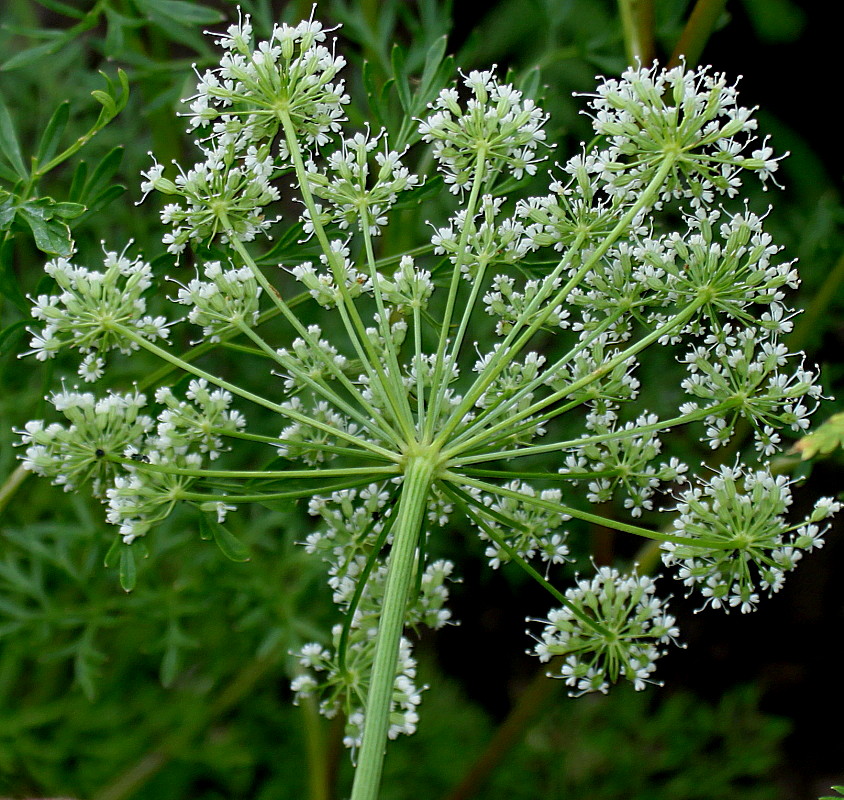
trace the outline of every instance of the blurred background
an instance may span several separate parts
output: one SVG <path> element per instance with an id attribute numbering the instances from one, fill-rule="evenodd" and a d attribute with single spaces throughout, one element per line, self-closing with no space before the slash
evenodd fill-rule
<path id="1" fill-rule="evenodd" d="M 159 162 L 191 163 L 192 144 L 175 115 L 196 81 L 190 67 L 208 68 L 219 56 L 203 29 L 220 30 L 238 15 L 234 2 L 157 0 L 6 0 L 0 9 L 0 296 L 0 796 L 136 800 L 339 798 L 348 790 L 351 764 L 341 745 L 342 727 L 316 717 L 314 707 L 294 707 L 287 685 L 295 667 L 289 653 L 306 641 L 323 640 L 335 618 L 321 571 L 298 547 L 311 523 L 301 504 L 241 510 L 231 526 L 251 546 L 252 561 L 234 565 L 197 535 L 195 517 L 179 512 L 154 534 L 134 592 L 126 595 L 102 560 L 114 535 L 97 502 L 19 475 L 11 430 L 47 413 L 42 399 L 66 375 L 73 381 L 75 364 L 17 359 L 28 347 L 26 295 L 50 291 L 42 264 L 75 240 L 81 262 L 134 240 L 161 276 L 178 274 L 162 245 L 154 199 L 137 208 L 139 176 L 153 150 Z M 547 680 L 526 650 L 525 618 L 547 614 L 546 594 L 515 569 L 491 572 L 471 531 L 448 530 L 431 542 L 433 554 L 455 559 L 462 581 L 451 588 L 456 625 L 423 637 L 417 648 L 425 692 L 418 734 L 390 745 L 383 800 L 490 798 L 673 800 L 813 800 L 844 779 L 842 647 L 844 540 L 839 522 L 821 551 L 805 559 L 780 593 L 750 616 L 696 610 L 672 581 L 663 580 L 688 647 L 662 659 L 657 676 L 666 684 L 638 694 L 618 686 L 607 696 L 569 699 L 561 682 Z M 782 165 L 779 191 L 751 190 L 751 207 L 758 211 L 773 203 L 767 226 L 789 258 L 798 258 L 804 286 L 789 300 L 803 311 L 787 344 L 823 369 L 825 395 L 844 395 L 844 241 L 841 191 L 844 157 L 834 116 L 840 93 L 833 56 L 840 46 L 827 4 L 781 0 L 632 2 L 650 59 L 666 64 L 679 50 L 740 80 L 740 103 L 759 107 L 760 127 L 778 153 L 792 152 Z M 536 93 L 551 116 L 547 131 L 561 162 L 591 137 L 577 92 L 591 92 L 597 74 L 618 75 L 630 58 L 620 8 L 609 0 L 505 0 L 487 3 L 481 16 L 466 3 L 431 0 L 324 0 L 315 13 L 325 24 L 341 24 L 339 49 L 347 56 L 352 125 L 369 117 L 365 88 L 382 88 L 392 75 L 394 43 L 404 48 L 408 73 L 418 74 L 428 49 L 443 35 L 462 70 L 494 65 Z M 785 453 L 776 468 L 800 480 L 794 512 L 801 515 L 818 496 L 842 494 L 842 450 L 807 461 Z M 604 529 L 575 530 L 583 549 L 600 563 L 635 559 L 655 569 L 654 554 Z M 242 1 L 262 38 L 277 20 L 294 22 L 311 14 L 310 2 Z M 690 430 L 670 446 L 692 465 L 733 459 L 746 443 L 714 456 Z M 645 363 L 639 375 L 651 409 L 659 411 L 658 391 L 676 366 L 668 355 Z M 425 231 L 424 219 L 445 219 L 450 208 L 435 196 L 424 209 L 402 211 L 402 235 Z M 24 187 L 16 176 L 13 138 L 26 164 L 33 153 L 43 166 L 70 147 L 69 155 Z M 102 72 L 114 83 L 114 118 L 76 149 L 74 143 L 96 124 L 102 107 L 90 94 L 108 87 Z M 110 385 L 124 388 L 156 367 L 142 358 L 115 364 Z M 295 240 L 276 245 L 264 263 L 282 263 L 296 251 Z M 59 203 L 72 200 L 88 207 L 83 215 L 65 221 Z M 816 427 L 844 407 L 833 398 L 813 418 Z M 236 363 L 213 363 L 231 379 L 250 379 Z M 117 68 L 127 74 L 130 93 L 122 111 Z M 385 121 L 389 128 L 398 106 L 387 85 Z M 369 84 L 359 78 L 366 61 Z"/>

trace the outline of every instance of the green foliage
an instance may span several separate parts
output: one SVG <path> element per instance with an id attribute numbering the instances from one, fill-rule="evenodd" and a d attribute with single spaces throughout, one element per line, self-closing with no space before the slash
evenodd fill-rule
<path id="1" fill-rule="evenodd" d="M 99 523 L 100 511 L 54 488 L 27 484 L 7 508 L 0 530 L 0 794 L 161 800 L 306 797 L 306 770 L 320 767 L 305 740 L 314 710 L 292 708 L 283 686 L 297 668 L 287 654 L 306 641 L 324 639 L 329 600 L 317 586 L 312 561 L 293 545 L 305 537 L 304 511 L 295 498 L 314 490 L 284 482 L 294 495 L 268 504 L 269 510 L 221 525 L 206 514 L 174 518 L 147 556 L 122 544 L 108 549 L 114 534 Z M 214 61 L 209 39 L 199 31 L 233 18 L 235 4 L 173 0 L 9 1 L 2 6 L 0 81 L 0 424 L 5 431 L 31 417 L 49 385 L 50 368 L 16 361 L 25 346 L 26 294 L 41 291 L 44 258 L 98 250 L 99 242 L 134 236 L 147 248 L 160 234 L 156 215 L 117 198 L 138 199 L 138 169 L 148 166 L 148 149 L 176 158 L 189 147 L 171 128 L 190 62 L 202 69 Z M 604 699 L 554 702 L 480 796 L 518 798 L 762 799 L 779 797 L 766 779 L 778 762 L 785 723 L 759 713 L 754 691 L 729 693 L 716 707 L 676 694 L 650 708 L 649 699 L 623 692 Z M 557 133 L 567 132 L 572 153 L 585 129 L 570 92 L 590 90 L 595 72 L 617 73 L 623 66 L 622 38 L 614 1 L 511 0 L 492 5 L 453 58 L 449 2 L 380 2 L 325 2 L 319 14 L 342 24 L 361 68 L 367 104 L 349 112 L 355 124 L 367 119 L 387 127 L 396 145 L 412 143 L 418 135 L 408 116 L 420 116 L 455 68 L 505 64 L 530 96 L 543 95 Z M 771 213 L 775 235 L 804 260 L 806 325 L 797 320 L 797 335 L 816 348 L 841 308 L 841 291 L 820 292 L 842 250 L 842 210 L 833 177 L 807 141 L 783 128 L 773 140 L 794 153 L 785 164 L 790 201 Z M 426 716 L 416 738 L 396 745 L 389 761 L 385 800 L 444 794 L 460 779 L 497 725 L 429 665 Z M 795 36 L 806 17 L 797 3 L 746 0 L 745 6 L 762 39 L 783 41 Z M 689 2 L 658 2 L 655 39 L 668 54 L 682 31 Z M 796 445 L 806 460 L 844 445 L 840 413 Z M 437 178 L 408 193 L 397 238 L 423 226 L 418 203 L 435 203 L 443 184 Z M 300 246 L 301 227 L 293 226 L 260 258 L 262 266 L 315 256 L 313 244 Z M 241 2 L 265 35 L 279 15 L 271 2 Z M 5 432 L 0 439 L 0 477 L 13 476 L 15 454 Z M 311 2 L 286 3 L 279 14 L 289 21 L 308 15 Z M 653 382 L 675 367 L 667 358 L 646 367 Z M 683 455 L 706 457 L 689 440 Z M 138 375 L 121 366 L 127 389 Z M 338 731 L 321 730 L 333 743 Z"/>
<path id="2" fill-rule="evenodd" d="M 604 697 L 570 699 L 557 692 L 551 697 L 541 718 L 527 728 L 522 742 L 506 755 L 488 783 L 476 786 L 471 796 L 500 800 L 533 800 L 541 797 L 580 800 L 709 800 L 716 797 L 728 800 L 785 800 L 770 776 L 782 757 L 780 748 L 790 726 L 786 720 L 758 711 L 758 690 L 745 685 L 732 690 L 712 705 L 686 693 L 641 694 L 622 689 Z M 450 798 L 449 790 L 467 773 L 466 765 L 452 756 L 456 748 L 465 753 L 470 763 L 482 753 L 490 721 L 453 685 L 426 675 L 435 688 L 425 700 L 433 707 L 430 720 L 423 719 L 414 740 L 397 743 L 386 768 L 389 772 L 383 795 L 384 800 L 412 800 L 416 786 L 430 786 L 430 796 Z"/>
<path id="3" fill-rule="evenodd" d="M 828 455 L 844 447 L 844 413 L 839 413 L 832 416 L 815 430 L 795 443 L 794 450 L 800 453 L 803 460 L 807 460 L 820 455 Z"/>

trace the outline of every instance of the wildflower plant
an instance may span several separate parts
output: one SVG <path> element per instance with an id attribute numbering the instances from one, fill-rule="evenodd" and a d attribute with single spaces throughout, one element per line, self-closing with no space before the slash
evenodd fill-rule
<path id="1" fill-rule="evenodd" d="M 96 394 L 67 386 L 49 398 L 63 422 L 29 422 L 21 433 L 24 466 L 70 490 L 89 482 L 118 531 L 108 561 L 119 561 L 125 589 L 135 582 L 135 555 L 177 504 L 193 504 L 201 516 L 200 532 L 236 560 L 249 552 L 224 526 L 227 515 L 243 504 L 305 497 L 317 524 L 301 545 L 322 563 L 342 618 L 324 641 L 303 646 L 293 689 L 298 697 L 316 697 L 325 716 L 341 715 L 357 764 L 352 800 L 376 798 L 386 740 L 415 731 L 420 702 L 411 632 L 450 624 L 449 582 L 459 577 L 454 563 L 429 558 L 429 540 L 459 525 L 478 533 L 493 569 L 514 562 L 547 588 L 558 605 L 532 628 L 534 654 L 579 695 L 627 679 L 640 689 L 653 680 L 656 660 L 681 636 L 664 600 L 646 575 L 603 566 L 562 592 L 554 584 L 562 565 L 575 558 L 566 523 L 582 519 L 660 543 L 665 563 L 704 606 L 746 612 L 778 589 L 803 554 L 822 544 L 824 522 L 840 505 L 823 497 L 803 521 L 789 522 L 790 483 L 763 464 L 723 468 L 714 477 L 694 478 L 677 456 L 663 456 L 662 434 L 689 424 L 715 450 L 732 441 L 739 419 L 751 425 L 759 458 L 778 452 L 782 431 L 802 432 L 820 397 L 818 377 L 780 342 L 792 325 L 786 295 L 799 279 L 764 229 L 764 214 L 725 208 L 748 172 L 773 183 L 779 163 L 726 78 L 707 69 L 634 67 L 585 98 L 597 139 L 551 171 L 546 194 L 511 200 L 505 193 L 538 170 L 549 154 L 545 114 L 533 99 L 488 71 L 465 74 L 456 86 L 437 86 L 440 53 L 433 48 L 418 93 L 402 105 L 425 111 L 392 142 L 387 130 L 348 129 L 342 59 L 317 20 L 276 26 L 268 40 L 256 42 L 247 16 L 214 38 L 223 51 L 219 66 L 201 74 L 186 116 L 201 158 L 187 169 L 156 163 L 143 174 L 142 194 L 163 194 L 164 244 L 179 259 L 196 261 L 195 278 L 178 277 L 170 320 L 146 313 L 153 273 L 142 258 L 106 251 L 101 268 L 59 257 L 46 267 L 59 292 L 34 299 L 31 353 L 43 361 L 69 349 L 82 355 L 78 378 L 92 384 L 108 373 L 107 359 L 145 350 L 191 377 L 146 396 L 134 389 Z M 453 209 L 415 250 L 380 254 L 378 246 L 402 198 L 416 199 L 426 180 L 447 186 Z M 191 325 L 211 345 L 239 338 L 238 351 L 264 365 L 259 389 L 230 380 L 167 345 L 174 325 Z M 687 374 L 672 390 L 677 412 L 663 419 L 643 406 L 637 368 L 648 347 L 672 347 Z M 265 238 L 292 231 L 310 239 L 318 256 L 267 269 Z M 216 469 L 211 462 L 247 443 L 266 447 L 267 469 Z M 667 492 L 676 503 L 674 527 L 665 532 L 633 523 Z M 327 323 L 303 322 L 289 293 L 293 280 Z M 414 175 L 412 140 L 431 155 L 441 177 Z M 583 508 L 618 499 L 632 521 L 618 522 Z M 277 213 L 280 198 L 292 198 L 299 218 L 286 224 Z M 249 406 L 263 422 L 259 432 L 248 431 Z"/>

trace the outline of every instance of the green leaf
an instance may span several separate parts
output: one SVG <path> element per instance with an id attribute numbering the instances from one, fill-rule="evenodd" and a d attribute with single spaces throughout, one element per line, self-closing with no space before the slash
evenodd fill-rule
<path id="1" fill-rule="evenodd" d="M 524 74 L 518 84 L 518 88 L 522 91 L 524 96 L 533 100 L 538 100 L 541 89 L 541 72 L 538 67 L 534 67 Z"/>
<path id="2" fill-rule="evenodd" d="M 85 184 L 81 195 L 86 201 L 90 201 L 92 196 L 102 191 L 108 184 L 116 173 L 120 166 L 125 149 L 121 146 L 116 146 L 106 154 L 97 166 Z"/>
<path id="3" fill-rule="evenodd" d="M 0 66 L 0 71 L 10 71 L 22 68 L 37 62 L 61 49 L 67 40 L 67 36 L 59 36 L 50 40 L 20 51 L 5 61 Z"/>
<path id="4" fill-rule="evenodd" d="M 202 514 L 199 520 L 199 530 L 200 538 L 205 541 L 210 541 L 214 538 L 210 523 L 210 518 L 208 515 Z"/>
<path id="5" fill-rule="evenodd" d="M 104 566 L 107 568 L 111 568 L 116 565 L 120 556 L 121 549 L 124 545 L 122 540 L 119 536 L 115 536 L 104 558 Z"/>
<path id="6" fill-rule="evenodd" d="M 393 46 L 391 58 L 396 88 L 403 110 L 410 115 L 412 107 L 412 100 L 406 72 L 405 55 L 403 48 L 397 44 Z"/>
<path id="7" fill-rule="evenodd" d="M 37 165 L 46 164 L 55 154 L 61 137 L 64 132 L 69 118 L 69 101 L 63 101 L 56 109 L 51 117 L 38 145 L 35 158 Z"/>
<path id="8" fill-rule="evenodd" d="M 0 151 L 5 157 L 10 165 L 21 179 L 25 180 L 29 177 L 24 163 L 13 122 L 6 105 L 0 96 Z"/>
<path id="9" fill-rule="evenodd" d="M 100 71 L 107 84 L 107 90 L 95 90 L 90 93 L 103 107 L 99 118 L 93 130 L 99 130 L 108 121 L 116 116 L 126 105 L 129 95 L 129 88 L 128 77 L 122 69 L 118 68 L 118 79 L 120 86 L 119 96 L 114 83 L 105 72 Z"/>
<path id="10" fill-rule="evenodd" d="M 127 592 L 131 592 L 136 587 L 137 574 L 137 570 L 134 553 L 131 545 L 124 545 L 120 551 L 119 578 L 121 587 Z"/>
<path id="11" fill-rule="evenodd" d="M 76 19 L 81 19 L 85 17 L 85 11 L 81 10 L 59 0 L 34 0 L 40 5 L 54 12 Z"/>
<path id="12" fill-rule="evenodd" d="M 224 15 L 215 9 L 192 2 L 185 2 L 181 0 L 140 0 L 139 6 L 149 12 L 156 12 L 162 16 L 188 26 L 193 26 L 218 23 L 224 19 Z"/>
<path id="13" fill-rule="evenodd" d="M 797 441 L 792 450 L 801 454 L 802 460 L 807 460 L 819 455 L 827 455 L 838 449 L 844 448 L 844 412 L 834 415 L 814 431 Z"/>
<path id="14" fill-rule="evenodd" d="M 4 356 L 11 351 L 20 337 L 24 332 L 29 320 L 20 320 L 9 325 L 0 332 L 0 356 Z"/>
<path id="15" fill-rule="evenodd" d="M 68 199 L 72 201 L 81 200 L 84 194 L 87 175 L 87 165 L 85 161 L 80 161 L 75 169 L 68 194 Z"/>
<path id="16" fill-rule="evenodd" d="M 431 89 L 437 73 L 445 55 L 448 39 L 447 35 L 443 35 L 432 43 L 427 52 L 420 83 L 420 92 L 426 94 Z"/>
<path id="17" fill-rule="evenodd" d="M 53 202 L 50 207 L 52 213 L 52 217 L 57 217 L 63 219 L 74 219 L 82 215 L 86 210 L 86 206 L 80 203 L 66 202 Z"/>
<path id="18" fill-rule="evenodd" d="M 215 542 L 224 555 L 231 560 L 237 562 L 245 562 L 250 560 L 250 553 L 248 548 L 227 529 L 214 518 L 204 515 L 209 529 Z"/>
<path id="19" fill-rule="evenodd" d="M 45 214 L 42 209 L 31 202 L 18 207 L 18 214 L 30 227 L 37 248 L 48 255 L 57 255 L 63 257 L 69 257 L 73 251 L 73 240 L 68 225 L 62 221 L 52 218 L 52 214 Z"/>
<path id="20" fill-rule="evenodd" d="M 372 63 L 368 61 L 364 61 L 362 69 L 362 78 L 370 108 L 372 112 L 374 120 L 378 126 L 384 127 L 384 116 L 382 112 L 382 106 L 379 97 L 379 92 L 375 80 L 375 68 Z"/>
<path id="21" fill-rule="evenodd" d="M 76 219 L 71 227 L 75 227 L 77 223 L 95 214 L 126 192 L 126 187 L 121 185 L 113 185 L 102 192 L 93 199 L 88 202 L 85 213 Z"/>

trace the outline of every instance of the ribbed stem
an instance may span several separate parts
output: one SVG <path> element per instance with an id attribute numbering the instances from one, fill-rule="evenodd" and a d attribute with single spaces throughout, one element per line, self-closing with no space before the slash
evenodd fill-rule
<path id="1" fill-rule="evenodd" d="M 434 454 L 424 453 L 410 458 L 407 464 L 393 536 L 383 600 L 383 606 L 376 640 L 375 653 L 366 706 L 362 742 L 352 791 L 351 800 L 377 800 L 389 727 L 390 715 L 400 640 L 403 632 L 408 595 L 413 580 L 416 552 L 436 463 Z"/>

